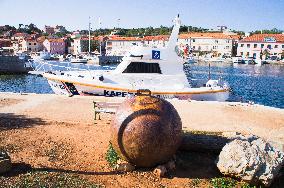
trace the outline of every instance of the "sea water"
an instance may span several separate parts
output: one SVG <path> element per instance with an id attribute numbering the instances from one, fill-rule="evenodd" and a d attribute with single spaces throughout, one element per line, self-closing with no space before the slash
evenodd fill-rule
<path id="1" fill-rule="evenodd" d="M 284 65 L 269 65 L 257 66 L 253 65 L 221 64 L 220 63 L 210 64 L 210 70 L 208 64 L 199 64 L 186 65 L 184 69 L 189 78 L 206 79 L 209 77 L 209 71 L 211 79 L 219 79 L 220 77 L 228 83 L 233 90 L 230 94 L 229 101 L 237 101 L 246 102 L 250 101 L 255 103 L 273 107 L 284 108 Z M 0 92 L 22 92 L 26 93 L 30 92 L 35 93 L 53 93 L 46 79 L 42 77 L 26 74 L 28 75 L 0 75 Z M 80 69 L 87 68 L 84 66 L 89 66 L 88 69 L 111 69 L 114 67 L 104 67 L 84 65 L 80 65 L 73 65 L 73 67 Z M 49 67 L 44 67 L 45 71 L 47 71 Z"/>

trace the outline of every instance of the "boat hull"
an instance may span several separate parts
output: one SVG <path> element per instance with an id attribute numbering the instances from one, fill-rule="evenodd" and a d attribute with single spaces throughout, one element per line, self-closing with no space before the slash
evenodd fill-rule
<path id="1" fill-rule="evenodd" d="M 194 92 L 196 93 L 184 92 L 185 93 L 180 92 L 176 93 L 170 92 L 152 92 L 151 95 L 154 96 L 165 99 L 175 99 L 173 98 L 184 100 L 190 99 L 194 100 L 203 101 L 225 101 L 227 100 L 229 96 L 229 92 L 228 90 L 224 90 L 219 92 L 215 92 L 213 89 L 210 93 L 210 91 L 206 93 L 200 93 Z M 137 90 L 130 90 L 130 91 L 126 89 L 124 90 L 117 90 L 106 88 L 97 88 L 93 87 L 83 86 L 76 84 L 75 83 L 76 90 L 77 88 L 79 95 L 88 95 L 110 97 L 124 97 L 137 94 Z"/>
<path id="2" fill-rule="evenodd" d="M 152 92 L 150 88 L 137 88 L 133 89 L 127 88 L 119 88 L 112 86 L 96 85 L 77 82 L 73 82 L 70 80 L 67 82 L 64 80 L 49 78 L 49 76 L 43 75 L 47 78 L 50 85 L 55 94 L 71 96 L 74 95 L 92 96 L 115 97 L 125 97 L 131 95 L 136 95 L 139 89 L 148 89 L 151 91 L 151 95 L 161 98 L 166 99 L 171 99 L 175 98 L 183 100 L 189 99 L 203 101 L 226 101 L 229 97 L 229 87 L 223 88 L 219 86 L 215 87 L 192 88 L 188 88 L 183 91 L 179 91 L 175 92 L 171 91 L 156 90 L 152 90 Z"/>

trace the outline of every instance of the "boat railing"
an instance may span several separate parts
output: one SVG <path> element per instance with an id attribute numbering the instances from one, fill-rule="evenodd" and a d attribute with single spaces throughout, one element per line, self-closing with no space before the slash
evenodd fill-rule
<path id="1" fill-rule="evenodd" d="M 98 70 L 102 69 L 103 70 L 113 70 L 113 67 L 107 66 L 103 66 L 86 64 L 82 64 L 78 65 L 78 64 L 75 65 L 70 62 L 61 62 L 43 61 L 28 61 L 28 62 L 35 72 L 46 72 L 50 71 L 53 72 L 60 71 L 58 72 L 67 71 L 85 71 Z"/>

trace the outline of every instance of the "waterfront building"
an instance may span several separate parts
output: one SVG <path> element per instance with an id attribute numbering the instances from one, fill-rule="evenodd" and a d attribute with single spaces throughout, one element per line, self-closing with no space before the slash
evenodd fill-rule
<path id="1" fill-rule="evenodd" d="M 89 50 L 89 38 L 85 37 L 80 37 L 82 38 L 76 38 L 74 39 L 72 45 L 70 46 L 73 46 L 73 54 L 77 55 L 82 53 L 84 52 L 88 52 Z M 99 43 L 98 38 L 91 37 L 90 44 L 91 42 L 91 52 L 94 51 L 95 51 L 95 49 L 98 45 Z"/>
<path id="2" fill-rule="evenodd" d="M 63 39 L 45 39 L 43 43 L 44 49 L 45 50 L 50 53 L 53 54 L 64 54 L 65 52 L 65 43 Z"/>
<path id="3" fill-rule="evenodd" d="M 50 34 L 54 34 L 55 32 L 55 28 L 50 26 L 46 26 L 45 24 L 44 31 L 45 33 Z"/>
<path id="4" fill-rule="evenodd" d="M 144 45 L 150 46 L 154 46 L 165 47 L 167 44 L 170 36 L 168 35 L 160 35 L 156 36 L 147 36 L 143 37 Z"/>
<path id="5" fill-rule="evenodd" d="M 180 34 L 177 44 L 183 50 L 184 47 L 187 46 L 192 50 L 193 54 L 197 54 L 201 52 L 204 54 L 210 54 L 217 57 L 224 56 L 232 56 L 236 55 L 237 43 L 240 37 L 240 36 L 234 33 L 227 33 L 186 33 Z M 157 47 L 165 47 L 167 44 L 169 39 L 169 35 L 160 35 L 156 36 L 146 36 L 142 38 L 134 37 L 128 37 L 110 36 L 106 43 L 106 53 L 109 55 L 122 55 L 126 53 L 134 45 L 139 45 L 139 44 L 148 46 L 152 47 L 156 46 Z"/>
<path id="6" fill-rule="evenodd" d="M 238 41 L 240 37 L 239 35 L 228 33 L 217 33 L 211 32 L 213 33 L 207 32 L 209 33 L 184 33 L 179 35 L 179 37 L 178 44 L 180 48 L 183 48 L 183 46 L 188 46 L 189 48 L 195 55 L 200 54 L 209 54 L 213 57 L 220 57 L 225 56 L 230 57 L 236 55 L 232 52 L 236 51 L 233 49 L 236 48 L 236 44 Z"/>
<path id="7" fill-rule="evenodd" d="M 11 40 L 11 45 L 14 51 L 14 52 L 18 52 L 20 47 L 20 45 L 18 40 Z"/>
<path id="8" fill-rule="evenodd" d="M 44 42 L 46 38 L 45 36 L 40 36 L 42 37 L 38 37 L 36 40 L 38 43 L 38 51 L 43 51 L 44 49 L 43 41 Z"/>
<path id="9" fill-rule="evenodd" d="M 5 47 L 11 47 L 12 46 L 11 41 L 10 39 L 0 39 L 0 48 Z"/>
<path id="10" fill-rule="evenodd" d="M 11 38 L 11 40 L 18 40 L 28 38 L 30 37 L 30 35 L 26 33 L 15 33 Z"/>
<path id="11" fill-rule="evenodd" d="M 247 57 L 251 57 L 264 59 L 269 56 L 275 56 L 279 58 L 284 58 L 283 56 L 284 48 L 284 34 L 255 34 L 253 35 L 245 38 L 240 41 L 239 42 L 237 52 L 238 56 Z"/>
<path id="12" fill-rule="evenodd" d="M 34 39 L 22 39 L 24 40 L 20 40 L 19 43 L 19 49 L 17 50 L 24 52 L 37 52 L 39 50 L 39 46 L 37 41 Z"/>
<path id="13" fill-rule="evenodd" d="M 133 45 L 138 45 L 143 43 L 143 42 L 142 38 L 136 37 L 127 37 L 113 36 L 109 36 L 108 40 L 106 42 L 106 54 L 109 55 L 113 55 L 122 56 L 127 52 L 128 52 Z"/>

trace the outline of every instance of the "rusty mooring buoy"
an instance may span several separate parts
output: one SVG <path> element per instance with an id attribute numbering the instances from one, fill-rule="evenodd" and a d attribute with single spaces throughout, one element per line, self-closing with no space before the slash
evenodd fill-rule
<path id="1" fill-rule="evenodd" d="M 137 96 L 125 100 L 118 109 L 115 116 L 111 130 L 112 134 L 111 141 L 114 148 L 123 159 L 139 167 L 150 167 L 167 162 L 176 152 L 181 143 L 182 133 L 182 124 L 179 116 L 172 104 L 163 99 L 143 94 L 139 91 Z"/>

